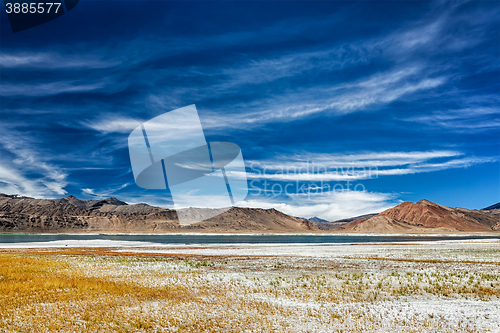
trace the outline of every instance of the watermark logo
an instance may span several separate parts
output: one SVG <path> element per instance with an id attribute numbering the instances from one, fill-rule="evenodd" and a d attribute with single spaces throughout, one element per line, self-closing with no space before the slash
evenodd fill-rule
<path id="1" fill-rule="evenodd" d="M 78 4 L 79 0 L 60 0 L 55 2 L 47 1 L 30 1 L 8 0 L 4 0 L 5 8 L 12 30 L 14 33 L 35 27 L 57 18 L 63 15 L 72 9 Z"/>
<path id="2" fill-rule="evenodd" d="M 295 195 L 301 195 L 306 199 L 311 200 L 312 197 L 342 193 L 359 192 L 366 192 L 365 185 L 360 181 L 378 178 L 379 171 L 377 166 L 373 166 L 365 165 L 355 166 L 355 161 L 340 161 L 335 166 L 335 160 L 329 161 L 332 165 L 329 165 L 323 161 L 317 163 L 311 160 L 295 160 L 294 162 L 284 163 L 277 165 L 266 165 L 266 163 L 252 163 L 250 167 L 252 171 L 247 175 L 250 179 L 250 191 L 251 195 L 277 198 L 283 196 L 287 197 Z"/>
<path id="3" fill-rule="evenodd" d="M 240 148 L 235 143 L 221 142 L 207 142 L 201 124 L 195 105 L 190 105 L 158 116 L 140 125 L 129 135 L 128 142 L 130 158 L 135 181 L 139 187 L 147 189 L 169 189 L 181 225 L 187 225 L 205 220 L 220 214 L 226 211 L 237 203 L 245 199 L 248 193 L 248 188 L 244 161 Z"/>

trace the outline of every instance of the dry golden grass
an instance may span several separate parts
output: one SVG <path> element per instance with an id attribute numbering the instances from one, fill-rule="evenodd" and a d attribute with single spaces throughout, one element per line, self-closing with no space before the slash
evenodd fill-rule
<path id="1" fill-rule="evenodd" d="M 121 268 L 136 263 L 153 263 L 155 259 L 137 260 L 119 256 L 99 263 L 100 268 L 90 272 L 75 264 L 74 257 L 68 257 L 61 261 L 46 253 L 41 256 L 22 254 L 0 254 L 0 292 L 2 296 L 0 302 L 0 332 L 55 331 L 88 331 L 95 332 L 118 331 L 130 332 L 145 331 L 204 331 L 208 332 L 239 331 L 244 328 L 261 327 L 272 327 L 273 323 L 268 323 L 266 316 L 273 315 L 283 316 L 288 310 L 272 306 L 265 302 L 243 301 L 233 304 L 225 299 L 228 289 L 224 286 L 213 286 L 195 283 L 191 286 L 175 284 L 163 284 L 159 286 L 135 282 L 150 278 L 150 274 L 133 274 L 131 279 L 121 277 L 119 272 L 112 272 L 111 276 L 105 276 L 119 264 Z M 180 275 L 190 280 L 193 273 L 155 272 L 154 279 L 179 279 Z M 188 267 L 210 267 L 211 263 L 180 260 L 182 264 Z M 217 313 L 212 313 L 212 309 L 217 309 Z M 92 256 L 97 251 L 91 250 Z M 203 311 L 207 312 L 200 316 Z"/>
<path id="2" fill-rule="evenodd" d="M 115 281 L 98 277 L 86 276 L 76 268 L 72 267 L 70 262 L 24 255 L 0 254 L 0 303 L 0 329 L 5 330 L 11 329 L 22 330 L 25 325 L 38 330 L 58 330 L 75 324 L 75 320 L 71 318 L 73 304 L 81 307 L 78 313 L 86 328 L 91 330 L 101 328 L 105 328 L 109 325 L 125 328 L 134 328 L 140 323 L 120 315 L 116 310 L 121 306 L 135 302 L 145 302 L 155 300 L 161 300 L 173 302 L 186 302 L 194 297 L 181 286 L 163 286 L 159 288 L 141 286 L 135 283 Z M 45 306 L 53 311 L 42 313 Z"/>
<path id="3" fill-rule="evenodd" d="M 469 269 L 458 268 L 455 261 L 434 262 L 412 258 L 404 260 L 389 258 L 342 258 L 342 261 L 291 257 L 210 256 L 123 252 L 108 248 L 76 248 L 72 249 L 26 250 L 0 253 L 0 332 L 112 332 L 342 332 L 391 331 L 473 332 L 487 328 L 492 315 L 489 306 L 497 306 L 500 293 L 500 273 L 495 265 L 484 263 L 461 263 Z M 471 316 L 446 318 L 438 313 L 428 313 L 423 310 L 402 309 L 400 304 L 412 298 L 423 297 L 432 301 L 456 300 L 462 302 L 469 300 L 481 300 L 487 306 L 476 311 L 484 318 L 479 322 Z M 468 303 L 451 303 L 457 307 L 472 306 Z"/>

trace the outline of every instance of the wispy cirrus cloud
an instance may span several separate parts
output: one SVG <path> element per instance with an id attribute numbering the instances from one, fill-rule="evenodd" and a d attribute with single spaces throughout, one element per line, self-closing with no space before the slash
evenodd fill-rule
<path id="1" fill-rule="evenodd" d="M 314 182 L 327 181 L 350 181 L 376 178 L 383 176 L 405 175 L 468 167 L 478 164 L 498 162 L 500 158 L 496 157 L 465 157 L 463 153 L 456 151 L 418 151 L 414 152 L 376 152 L 357 154 L 300 154 L 292 156 L 279 156 L 274 159 L 261 161 L 247 161 L 247 165 L 251 170 L 246 176 L 251 179 L 267 179 L 275 181 L 310 181 Z M 231 173 L 231 176 L 237 177 L 239 175 Z"/>
<path id="2" fill-rule="evenodd" d="M 216 112 L 207 112 L 203 119 L 206 129 L 216 129 L 229 128 L 250 130 L 254 127 L 274 122 L 287 122 L 294 121 L 323 113 L 330 115 L 340 115 L 365 110 L 370 107 L 383 105 L 394 101 L 406 95 L 423 90 L 427 90 L 442 85 L 447 79 L 443 77 L 425 78 L 412 83 L 409 79 L 411 74 L 415 73 L 414 69 L 406 69 L 390 73 L 378 74 L 374 77 L 356 83 L 346 84 L 330 87 L 316 87 L 297 92 L 291 95 L 285 94 L 268 99 L 254 101 L 248 104 L 235 104 L 233 108 L 247 111 L 231 114 Z M 137 121 L 126 118 L 115 119 L 110 115 L 104 115 L 102 119 L 86 123 L 89 127 L 102 132 L 125 132 L 136 127 Z"/>
<path id="3" fill-rule="evenodd" d="M 228 126 L 241 128 L 258 126 L 265 123 L 293 121 L 322 113 L 329 115 L 339 115 L 366 110 L 371 107 L 379 108 L 405 97 L 445 85 L 456 72 L 457 61 L 444 61 L 439 57 L 425 59 L 415 58 L 415 54 L 421 52 L 432 53 L 457 52 L 456 39 L 450 38 L 449 25 L 458 22 L 462 24 L 478 24 L 474 20 L 464 16 L 455 17 L 451 14 L 459 4 L 448 7 L 441 15 L 421 20 L 416 24 L 390 34 L 359 41 L 344 43 L 318 51 L 296 51 L 277 57 L 263 58 L 235 64 L 226 68 L 198 67 L 186 71 L 203 77 L 219 79 L 223 82 L 207 87 L 206 94 L 212 96 L 230 94 L 239 89 L 249 89 L 248 85 L 256 85 L 274 82 L 286 77 L 294 77 L 299 78 L 303 75 L 317 75 L 322 72 L 334 74 L 342 69 L 380 60 L 393 62 L 396 66 L 390 69 L 373 73 L 350 82 L 320 82 L 311 87 L 290 89 L 272 96 L 232 105 L 232 110 L 245 110 L 245 112 L 235 112 L 229 116 L 235 121 L 228 121 L 227 114 L 221 119 L 219 110 L 214 111 L 213 119 L 205 121 L 208 125 L 215 128 Z M 461 40 L 461 50 L 473 47 L 487 38 L 483 31 L 477 31 Z M 175 91 L 168 91 L 169 95 L 192 93 L 187 89 L 179 88 Z M 482 12 L 487 22 L 493 23 L 496 16 Z"/>
<path id="4" fill-rule="evenodd" d="M 58 82 L 45 83 L 33 84 L 17 84 L 7 83 L 0 85 L 0 96 L 47 96 L 68 93 L 81 93 L 97 91 L 107 86 L 106 82 L 97 82 L 89 83 L 90 82 L 67 81 L 69 82 L 62 81 Z"/>
<path id="5" fill-rule="evenodd" d="M 116 195 L 116 193 L 124 189 L 132 184 L 132 183 L 128 182 L 127 183 L 121 184 L 117 184 L 114 186 L 109 187 L 105 188 L 93 189 L 95 188 L 82 188 L 81 192 L 85 195 L 89 196 L 93 199 L 102 199 Z"/>
<path id="6" fill-rule="evenodd" d="M 319 166 L 345 168 L 376 168 L 378 176 L 390 182 L 389 175 L 400 175 L 398 182 L 404 183 L 407 175 L 454 169 L 491 170 L 487 177 L 493 177 L 491 163 L 497 163 L 498 95 L 498 18 L 500 7 L 496 3 L 467 1 L 448 3 L 438 1 L 426 3 L 368 3 L 358 6 L 336 3 L 308 4 L 303 13 L 298 7 L 293 10 L 266 8 L 266 19 L 252 5 L 242 2 L 227 11 L 237 16 L 245 12 L 253 19 L 228 26 L 204 12 L 194 16 L 188 28 L 170 25 L 169 10 L 157 21 L 168 25 L 169 30 L 153 26 L 134 11 L 122 13 L 138 19 L 131 24 L 132 33 L 116 32 L 116 22 L 98 28 L 102 35 L 75 36 L 75 40 L 56 36 L 41 45 L 28 37 L 3 44 L 0 56 L 2 109 L 2 124 L 18 130 L 36 160 L 44 162 L 72 179 L 79 187 L 73 194 L 96 197 L 110 193 L 112 187 L 132 181 L 127 146 L 127 135 L 142 122 L 171 110 L 196 103 L 207 137 L 239 143 L 245 157 L 251 156 L 259 169 L 267 166 L 270 173 L 277 173 L 279 166 L 302 168 L 309 159 Z M 25 192 L 59 195 L 59 189 L 71 191 L 71 183 L 44 169 L 36 170 L 13 162 L 17 157 L 6 149 L 1 165 L 14 184 L 25 184 Z M 132 202 L 165 203 L 167 199 L 129 185 L 119 192 L 123 199 Z M 302 180 L 307 181 L 326 180 L 320 172 L 313 173 L 300 172 L 290 175 L 260 175 L 272 181 Z M 306 205 L 290 198 L 282 202 L 261 200 L 262 205 L 287 205 L 297 212 Z M 329 176 L 331 181 L 363 179 L 349 171 Z M 372 190 L 386 191 L 386 182 L 368 180 Z M 340 154 L 293 154 L 297 151 L 334 151 Z M 379 195 L 381 208 L 394 203 L 393 199 Z M 197 10 L 180 3 L 182 13 L 193 13 Z M 53 182 L 55 191 L 50 190 L 41 180 Z M 332 210 L 342 210 L 342 206 L 330 206 Z M 253 181 L 259 175 L 248 175 Z"/>
<path id="7" fill-rule="evenodd" d="M 63 188 L 64 184 L 59 180 L 50 179 L 50 177 L 34 178 L 26 176 L 15 166 L 5 165 L 3 160 L 0 164 L 0 193 L 5 193 L 16 194 L 40 198 L 50 198 L 56 195 L 66 194 L 66 192 Z"/>
<path id="8" fill-rule="evenodd" d="M 318 217 L 331 221 L 372 213 L 378 213 L 395 206 L 401 202 L 396 194 L 387 193 L 352 191 L 345 191 L 339 192 L 331 191 L 312 195 L 308 194 L 291 194 L 284 198 L 275 198 L 271 197 L 258 199 L 249 199 L 239 205 L 243 207 L 260 208 L 268 209 L 273 208 L 290 215 L 305 218 Z"/>
<path id="9" fill-rule="evenodd" d="M 295 91 L 278 94 L 268 98 L 251 100 L 251 102 L 237 103 L 232 104 L 233 113 L 228 112 L 210 111 L 206 112 L 203 120 L 205 127 L 216 130 L 230 128 L 251 130 L 252 128 L 275 122 L 288 122 L 322 114 L 326 116 L 339 115 L 362 111 L 372 108 L 382 106 L 395 101 L 405 96 L 438 87 L 444 84 L 448 79 L 444 76 L 433 77 L 422 74 L 426 70 L 421 66 L 413 64 L 411 66 L 399 69 L 393 69 L 348 83 L 326 84 L 317 85 L 313 87 L 299 88 Z M 162 104 L 161 98 L 155 97 L 156 102 Z"/>
<path id="10" fill-rule="evenodd" d="M 278 82 L 284 78 L 297 80 L 310 75 L 321 76 L 328 72 L 332 77 L 341 71 L 375 61 L 391 62 L 395 64 L 388 69 L 371 72 L 348 81 L 327 80 L 323 79 L 314 84 L 300 85 L 294 88 L 278 89 L 271 94 L 243 98 L 244 102 L 231 103 L 230 109 L 222 112 L 218 109 L 213 109 L 210 116 L 204 120 L 205 125 L 214 129 L 230 128 L 248 129 L 274 122 L 288 122 L 324 114 L 328 117 L 372 109 L 376 110 L 386 105 L 421 92 L 429 92 L 448 83 L 451 75 L 449 71 L 453 64 L 439 60 L 414 59 L 414 53 L 424 51 L 434 53 L 435 43 L 446 45 L 450 42 L 448 26 L 455 18 L 449 14 L 457 7 L 451 6 L 440 15 L 423 19 L 419 22 L 386 35 L 372 37 L 366 40 L 357 40 L 324 46 L 320 50 L 301 49 L 257 58 L 243 57 L 223 66 L 201 65 L 159 69 L 155 72 L 145 71 L 153 82 L 159 77 L 172 76 L 177 81 L 189 82 L 189 86 L 181 84 L 174 87 L 156 88 L 157 99 L 177 100 L 182 107 L 182 101 L 188 96 L 199 99 L 235 97 L 243 91 L 253 89 L 257 92 L 265 88 L 258 87 Z M 267 36 L 267 29 L 250 34 L 240 32 L 235 35 L 231 34 L 211 37 L 214 44 L 226 47 L 228 42 L 240 38 L 253 40 L 257 36 Z M 167 44 L 204 48 L 204 42 L 197 43 L 169 40 Z M 144 64 L 158 56 L 156 50 L 148 56 L 143 54 L 139 57 Z M 270 29 L 282 32 L 280 23 Z M 486 36 L 473 35 L 475 43 Z M 175 52 L 186 52 L 187 48 L 174 48 Z M 195 82 L 189 79 L 196 77 Z"/>
<path id="11" fill-rule="evenodd" d="M 328 45 L 313 50 L 306 48 L 254 58 L 248 56 L 238 57 L 225 66 L 209 64 L 154 68 L 162 57 L 216 47 L 226 48 L 236 41 L 245 46 L 260 39 L 263 44 L 274 41 L 273 33 L 293 37 L 308 29 L 332 25 L 338 18 L 294 25 L 293 33 L 288 32 L 289 26 L 280 21 L 273 26 L 254 31 L 227 33 L 194 40 L 183 38 L 149 41 L 134 40 L 121 48 L 129 51 L 114 57 L 116 63 L 124 63 L 134 72 L 125 83 L 121 78 L 112 79 L 115 85 L 118 80 L 124 88 L 137 82 L 150 81 L 159 96 L 164 95 L 181 103 L 188 96 L 195 96 L 199 99 L 233 97 L 254 86 L 270 84 L 287 77 L 298 80 L 307 75 L 318 76 L 328 72 L 333 76 L 341 70 L 367 64 L 374 61 L 392 62 L 395 66 L 345 82 L 319 80 L 314 84 L 278 90 L 270 95 L 244 98 L 245 102 L 233 103 L 230 109 L 236 112 L 221 112 L 217 109 L 212 110 L 214 115 L 206 121 L 207 125 L 214 128 L 232 127 L 249 128 L 269 123 L 292 121 L 322 114 L 329 116 L 380 108 L 386 105 L 417 93 L 434 89 L 448 83 L 450 76 L 446 69 L 453 65 L 439 60 L 414 59 L 414 54 L 422 51 L 436 53 L 436 43 L 447 46 L 453 39 L 449 38 L 448 26 L 456 21 L 478 24 L 464 16 L 457 17 L 450 15 L 458 5 L 454 5 L 442 10 L 440 15 L 431 15 L 389 34 Z M 8 66 L 19 67 L 42 66 L 46 63 L 49 68 L 58 64 L 64 69 L 70 62 L 75 66 L 113 66 L 115 62 L 109 62 L 92 53 L 67 61 L 57 61 L 58 58 L 65 58 L 65 54 L 41 53 L 24 55 L 7 54 L 4 61 Z M 108 92 L 109 88 L 101 83 L 45 82 L 32 86 L 6 84 L 2 92 L 5 97 L 21 95 L 38 96 L 74 92 Z M 168 76 L 176 82 L 188 82 L 162 88 L 154 83 Z M 465 37 L 476 43 L 485 38 L 484 34 L 478 33 Z M 107 54 L 106 60 L 117 51 L 99 49 L 97 54 Z M 490 14 L 485 16 L 487 22 L 492 21 L 494 16 Z M 262 89 L 256 86 L 256 93 Z M 146 65 L 142 70 L 139 64 Z"/>
<path id="12" fill-rule="evenodd" d="M 479 107 L 475 108 L 469 108 L 454 110 L 440 111 L 436 111 L 429 115 L 424 115 L 402 119 L 405 121 L 419 123 L 425 126 L 433 128 L 442 128 L 459 132 L 481 132 L 491 130 L 500 130 L 500 107 Z"/>
<path id="13" fill-rule="evenodd" d="M 54 52 L 13 52 L 3 51 L 0 55 L 0 68 L 13 68 L 53 70 L 92 69 L 102 69 L 116 66 L 120 64 L 120 62 L 115 60 L 114 61 L 99 59 L 101 58 L 94 53 L 84 54 L 85 55 L 75 54 L 71 55 L 69 54 Z"/>
<path id="14" fill-rule="evenodd" d="M 41 153 L 41 147 L 37 146 L 27 138 L 20 135 L 15 135 L 5 128 L 2 128 L 2 141 L 0 145 L 0 151 L 3 150 L 0 160 L 0 193 L 7 193 L 46 198 L 67 193 L 65 189 L 68 183 L 67 178 L 67 173 L 61 168 L 55 165 L 50 162 L 50 156 Z"/>
<path id="15" fill-rule="evenodd" d="M 143 121 L 128 117 L 121 117 L 106 116 L 90 121 L 84 122 L 83 126 L 89 127 L 97 131 L 105 133 L 129 133 L 141 124 Z"/>

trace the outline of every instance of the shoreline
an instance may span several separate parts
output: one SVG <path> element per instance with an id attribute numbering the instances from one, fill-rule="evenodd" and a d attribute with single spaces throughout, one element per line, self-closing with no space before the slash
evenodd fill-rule
<path id="1" fill-rule="evenodd" d="M 358 236 L 389 237 L 403 237 L 462 237 L 477 236 L 500 237 L 500 231 L 497 232 L 466 232 L 462 233 L 458 232 L 450 233 L 349 233 L 327 232 L 311 232 L 307 233 L 279 232 L 243 232 L 239 233 L 225 232 L 184 232 L 162 233 L 116 233 L 112 232 L 70 233 L 0 233 L 0 236 L 20 236 L 33 235 L 48 236 L 53 235 L 76 236 L 161 236 L 187 236 L 191 235 L 202 236 L 326 236 L 350 236 L 354 237 Z"/>
<path id="2" fill-rule="evenodd" d="M 404 241 L 357 242 L 321 243 L 249 243 L 251 242 L 241 243 L 162 243 L 143 241 L 112 240 L 106 239 L 70 240 L 61 240 L 41 241 L 10 243 L 0 243 L 0 250 L 17 249 L 40 249 L 49 248 L 53 249 L 86 248 L 104 248 L 113 249 L 134 248 L 136 249 L 147 248 L 150 253 L 166 253 L 165 251 L 182 249 L 188 251 L 198 250 L 205 251 L 230 251 L 247 249 L 251 251 L 262 251 L 273 248 L 279 252 L 283 249 L 296 249 L 300 248 L 307 252 L 313 251 L 318 248 L 323 249 L 335 248 L 343 247 L 343 248 L 356 246 L 361 247 L 405 246 L 433 246 L 473 244 L 479 245 L 481 244 L 500 245 L 500 237 L 496 238 L 478 239 L 451 239 Z M 294 256 L 299 253 L 293 252 Z"/>
<path id="3" fill-rule="evenodd" d="M 222 249 L 247 247 L 253 249 L 263 249 L 275 247 L 293 247 L 297 248 L 306 247 L 318 247 L 364 245 L 376 246 L 381 245 L 412 245 L 474 243 L 500 243 L 500 234 L 493 235 L 477 234 L 388 234 L 324 234 L 320 235 L 302 234 L 231 234 L 201 233 L 195 234 L 191 233 L 183 234 L 124 234 L 120 233 L 108 234 L 98 233 L 94 234 L 0 234 L 0 249 L 57 248 L 121 248 L 142 247 L 163 249 L 184 247 L 188 249 L 195 247 L 209 249 L 217 248 Z"/>

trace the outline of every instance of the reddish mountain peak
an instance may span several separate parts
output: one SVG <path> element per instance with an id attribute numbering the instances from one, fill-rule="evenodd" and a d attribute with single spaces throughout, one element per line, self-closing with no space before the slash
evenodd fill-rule
<path id="1" fill-rule="evenodd" d="M 450 230 L 465 231 L 484 231 L 491 230 L 492 219 L 488 217 L 469 216 L 471 212 L 461 209 L 455 209 L 437 204 L 424 199 L 416 203 L 408 202 L 404 202 L 395 207 L 382 212 L 379 216 L 385 216 L 397 221 L 403 222 L 412 226 L 427 228 L 438 228 Z"/>
<path id="2" fill-rule="evenodd" d="M 417 203 L 405 202 L 395 207 L 382 212 L 380 215 L 387 216 L 397 220 L 406 222 L 413 225 L 417 225 L 429 227 L 436 227 L 441 226 L 444 224 L 449 224 L 446 222 L 456 222 L 456 218 L 449 211 L 437 204 L 427 201 L 431 204 L 421 203 L 428 200 L 422 200 Z"/>
<path id="3" fill-rule="evenodd" d="M 421 199 L 421 200 L 417 202 L 417 204 L 424 205 L 439 206 L 441 206 L 435 203 L 425 199 Z"/>
<path id="4" fill-rule="evenodd" d="M 349 223 L 344 226 L 337 229 L 338 231 L 349 232 L 377 233 L 406 232 L 458 232 L 462 231 L 469 232 L 480 232 L 500 230 L 500 225 L 497 215 L 457 208 L 452 208 L 433 203 L 424 199 L 416 203 L 408 202 L 404 202 L 373 217 L 366 219 L 359 219 Z"/>

